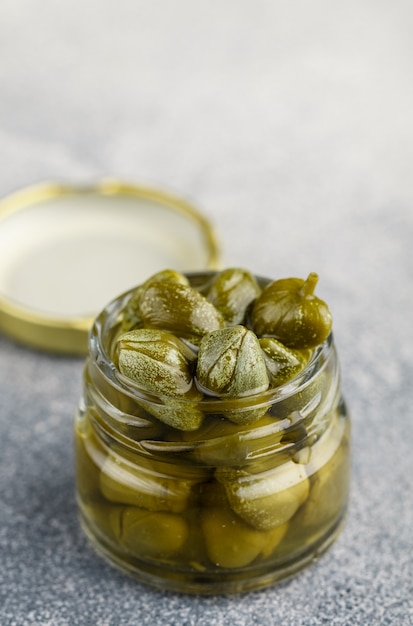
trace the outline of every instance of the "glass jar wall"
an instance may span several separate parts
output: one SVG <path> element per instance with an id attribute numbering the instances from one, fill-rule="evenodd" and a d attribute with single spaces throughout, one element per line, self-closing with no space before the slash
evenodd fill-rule
<path id="1" fill-rule="evenodd" d="M 348 501 L 350 424 L 341 394 L 339 365 L 332 335 L 316 349 L 306 367 L 293 379 L 281 386 L 254 396 L 223 401 L 215 396 L 195 403 L 200 426 L 188 431 L 177 430 L 155 416 L 171 407 L 167 398 L 145 393 L 120 375 L 112 359 L 114 341 L 118 333 L 119 316 L 130 296 L 130 292 L 111 303 L 96 320 L 90 336 L 90 348 L 84 371 L 84 393 L 75 420 L 77 495 L 82 526 L 96 549 L 114 563 L 143 581 L 161 588 L 190 593 L 232 593 L 264 587 L 294 573 L 309 564 L 332 544 L 342 527 Z M 174 399 L 173 411 L 187 415 L 194 411 L 194 402 Z M 202 283 L 202 275 L 193 275 L 192 283 Z M 248 415 L 254 419 L 233 419 Z"/>

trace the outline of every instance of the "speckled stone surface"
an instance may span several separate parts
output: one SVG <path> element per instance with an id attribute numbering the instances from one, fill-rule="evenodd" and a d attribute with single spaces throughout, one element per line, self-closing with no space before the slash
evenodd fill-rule
<path id="1" fill-rule="evenodd" d="M 162 592 L 143 586 L 102 561 L 89 546 L 78 525 L 74 494 L 72 418 L 81 390 L 82 359 L 54 356 L 27 349 L 0 335 L 0 625 L 5 626 L 150 626 L 355 625 L 406 626 L 413 623 L 413 190 L 413 39 L 413 7 L 409 1 L 285 2 L 278 0 L 175 1 L 99 0 L 35 3 L 28 0 L 1 0 L 0 17 L 0 195 L 45 179 L 89 181 L 108 175 L 161 185 L 194 200 L 214 224 L 222 244 L 222 265 L 242 265 L 269 277 L 320 273 L 319 294 L 331 304 L 343 374 L 343 386 L 353 420 L 352 494 L 347 526 L 334 547 L 313 566 L 292 579 L 267 590 L 235 597 L 195 597 Z"/>

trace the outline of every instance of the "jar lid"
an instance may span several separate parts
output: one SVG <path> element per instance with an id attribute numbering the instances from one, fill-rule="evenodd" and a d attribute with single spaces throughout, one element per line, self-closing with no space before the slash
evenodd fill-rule
<path id="1" fill-rule="evenodd" d="M 87 337 L 94 317 L 114 297 L 140 283 L 153 273 L 168 268 L 184 271 L 193 271 L 216 268 L 218 256 L 217 245 L 212 227 L 196 208 L 184 200 L 161 190 L 142 187 L 110 179 L 85 188 L 56 183 L 47 183 L 24 189 L 0 200 L 0 331 L 32 347 L 70 354 L 84 354 L 87 349 Z"/>

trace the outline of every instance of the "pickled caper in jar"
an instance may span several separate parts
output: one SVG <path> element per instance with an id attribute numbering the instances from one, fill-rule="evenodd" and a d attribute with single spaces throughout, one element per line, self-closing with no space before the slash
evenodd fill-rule
<path id="1" fill-rule="evenodd" d="M 237 325 L 209 333 L 203 337 L 199 347 L 196 374 L 197 382 L 209 393 L 220 396 L 223 400 L 255 395 L 268 389 L 269 381 L 263 355 L 257 338 L 254 333 L 243 326 Z M 237 423 L 251 423 L 261 417 L 267 411 L 266 407 L 250 408 L 252 402 L 248 401 L 244 410 L 240 407 L 232 411 L 229 407 L 222 407 L 229 419 Z M 261 405 L 260 400 L 256 404 Z"/>
<path id="2" fill-rule="evenodd" d="M 202 415 L 198 409 L 196 402 L 203 397 L 195 386 L 192 372 L 196 356 L 186 344 L 173 334 L 166 331 L 155 329 L 136 329 L 121 335 L 118 339 L 117 344 L 118 366 L 121 373 L 139 386 L 142 390 L 155 393 L 164 400 L 158 404 L 142 399 L 138 403 L 149 412 L 163 422 L 181 430 L 190 430 L 198 428 L 202 422 Z M 176 398 L 187 400 L 186 411 L 177 411 Z"/>
<path id="3" fill-rule="evenodd" d="M 199 463 L 209 466 L 225 466 L 231 463 L 238 465 L 244 465 L 263 454 L 279 453 L 282 439 L 288 420 L 278 420 L 271 415 L 266 414 L 252 423 L 238 424 L 224 417 L 215 416 L 205 420 L 200 428 L 195 431 L 182 433 L 182 441 L 193 444 L 190 450 L 190 457 Z"/>
<path id="4" fill-rule="evenodd" d="M 318 441 L 310 447 L 310 454 L 302 459 L 305 463 L 305 468 L 310 479 L 310 491 L 309 496 L 300 514 L 300 521 L 303 527 L 324 528 L 336 518 L 339 512 L 343 510 L 345 505 L 345 495 L 348 491 L 349 469 L 348 438 L 348 421 L 337 415 L 331 415 L 329 422 L 329 426 Z"/>
<path id="5" fill-rule="evenodd" d="M 203 338 L 199 347 L 196 375 L 198 382 L 213 395 L 225 398 L 233 398 L 246 396 L 265 391 L 268 387 L 269 383 L 264 360 L 258 340 L 254 334 L 243 326 L 238 325 L 206 334 Z"/>
<path id="6" fill-rule="evenodd" d="M 157 272 L 146 280 L 142 285 L 135 289 L 128 302 L 123 312 L 121 327 L 121 331 L 124 332 L 143 326 L 143 321 L 140 315 L 140 303 L 142 295 L 147 287 L 152 283 L 167 281 L 188 286 L 189 282 L 188 278 L 183 274 L 174 270 L 168 269 Z"/>
<path id="7" fill-rule="evenodd" d="M 78 417 L 76 424 L 75 437 L 76 463 L 76 473 L 78 484 L 78 492 L 86 501 L 98 499 L 100 494 L 99 483 L 100 468 L 106 457 L 107 452 L 106 447 L 98 437 L 91 424 L 91 415 L 87 412 L 82 413 Z"/>
<path id="8" fill-rule="evenodd" d="M 209 558 L 216 567 L 231 569 L 245 567 L 260 557 L 267 557 L 273 552 L 282 539 L 287 529 L 287 523 L 265 531 L 254 528 L 245 522 L 228 507 L 212 507 L 204 510 L 202 514 L 201 524 Z"/>
<path id="9" fill-rule="evenodd" d="M 288 461 L 274 468 L 255 474 L 244 469 L 239 469 L 231 467 L 216 469 L 216 479 L 224 485 L 230 506 L 239 516 L 256 529 L 267 530 L 281 525 L 288 521 L 305 501 L 309 493 L 309 481 L 305 469 L 292 461 Z"/>
<path id="10" fill-rule="evenodd" d="M 226 322 L 231 325 L 241 324 L 245 323 L 248 309 L 257 296 L 261 293 L 261 289 L 255 278 L 249 271 L 238 268 L 230 268 L 217 273 L 206 294 L 207 299 L 212 302 L 221 313 Z"/>
<path id="11" fill-rule="evenodd" d="M 152 282 L 142 290 L 138 311 L 145 327 L 163 329 L 169 331 L 177 336 L 185 338 L 197 344 L 205 333 L 224 327 L 225 323 L 221 314 L 212 303 L 207 300 L 199 291 L 192 287 L 176 282 L 162 281 L 160 282 Z"/>
<path id="12" fill-rule="evenodd" d="M 313 294 L 318 280 L 318 274 L 310 273 L 307 279 L 292 278 L 276 280 L 265 287 L 259 297 L 255 300 L 251 315 L 253 328 L 259 337 L 268 336 L 276 338 L 287 347 L 301 349 L 312 348 L 323 343 L 330 333 L 332 326 L 332 320 L 330 311 L 326 303 Z"/>
<path id="13" fill-rule="evenodd" d="M 111 452 L 104 462 L 100 474 L 100 490 L 104 497 L 111 502 L 131 505 L 151 511 L 168 511 L 176 513 L 181 512 L 186 508 L 194 486 L 198 480 L 187 478 L 184 473 L 182 477 L 168 475 L 155 461 L 139 458 L 139 465 L 133 463 L 133 458 L 128 459 Z"/>
<path id="14" fill-rule="evenodd" d="M 195 390 L 185 398 L 164 398 L 155 404 L 152 400 L 139 399 L 139 404 L 160 421 L 178 431 L 195 431 L 201 426 L 204 416 L 202 411 L 199 406 L 198 399 L 203 397 Z"/>
<path id="15" fill-rule="evenodd" d="M 301 351 L 289 349 L 280 342 L 272 337 L 266 337 L 259 340 L 260 345 L 263 352 L 264 358 L 271 380 L 272 386 L 278 386 L 283 384 L 292 378 L 302 370 L 307 363 L 311 355 L 311 351 Z"/>
<path id="16" fill-rule="evenodd" d="M 152 329 L 139 329 L 130 331 L 120 336 L 117 341 L 118 361 L 119 370 L 123 375 L 137 383 L 142 389 L 162 395 L 177 397 L 188 394 L 193 386 L 193 381 L 191 365 L 195 360 L 195 356 L 181 340 L 169 332 Z"/>
<path id="17" fill-rule="evenodd" d="M 119 544 L 133 555 L 137 555 L 141 558 L 166 559 L 172 556 L 182 549 L 189 535 L 188 522 L 181 516 L 173 513 L 149 511 L 135 507 L 116 507 L 111 512 L 110 517 L 112 526 Z"/>

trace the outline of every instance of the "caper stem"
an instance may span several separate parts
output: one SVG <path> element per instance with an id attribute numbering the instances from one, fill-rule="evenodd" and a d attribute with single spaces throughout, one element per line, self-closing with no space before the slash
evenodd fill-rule
<path id="1" fill-rule="evenodd" d="M 313 295 L 316 286 L 319 278 L 318 274 L 314 272 L 311 272 L 302 286 L 300 290 L 301 293 L 304 297 Z"/>

